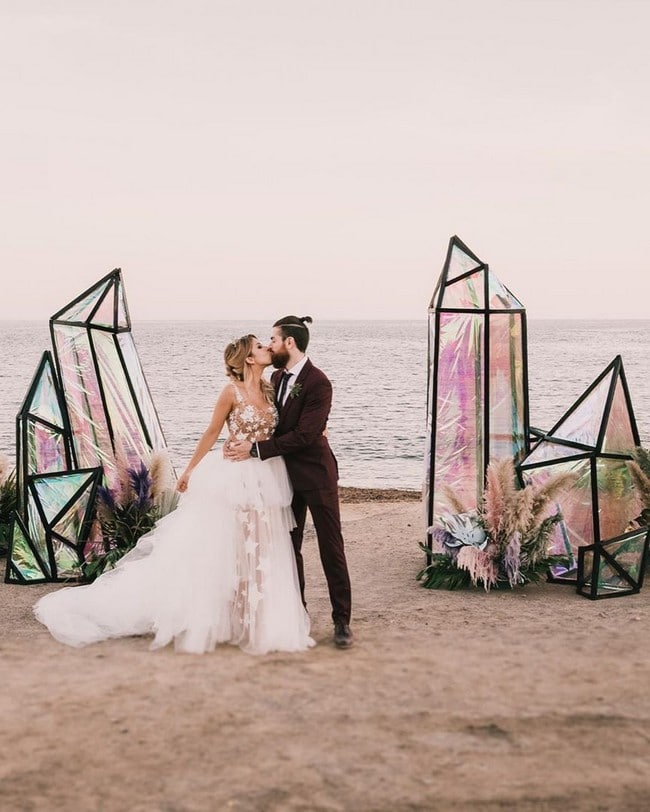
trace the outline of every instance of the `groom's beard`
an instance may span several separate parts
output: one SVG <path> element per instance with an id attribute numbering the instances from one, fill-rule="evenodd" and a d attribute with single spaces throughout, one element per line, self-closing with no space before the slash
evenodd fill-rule
<path id="1" fill-rule="evenodd" d="M 272 359 L 272 364 L 275 369 L 281 369 L 285 368 L 289 360 L 289 353 L 285 350 L 279 350 L 271 353 Z"/>

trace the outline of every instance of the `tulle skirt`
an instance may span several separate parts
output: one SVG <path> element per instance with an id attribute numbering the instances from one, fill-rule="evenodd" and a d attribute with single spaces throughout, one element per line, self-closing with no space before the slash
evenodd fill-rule
<path id="1" fill-rule="evenodd" d="M 291 508 L 292 490 L 282 458 L 229 462 L 217 450 L 208 454 L 196 468 L 176 510 L 159 521 L 117 565 L 89 585 L 64 588 L 37 601 L 33 612 L 57 640 L 75 647 L 115 637 L 154 634 L 152 649 L 174 642 L 176 651 L 201 653 L 213 650 L 222 641 L 237 645 L 249 653 L 262 654 L 271 651 L 302 651 L 315 644 L 309 635 L 309 618 L 302 604 L 290 533 L 295 523 Z"/>

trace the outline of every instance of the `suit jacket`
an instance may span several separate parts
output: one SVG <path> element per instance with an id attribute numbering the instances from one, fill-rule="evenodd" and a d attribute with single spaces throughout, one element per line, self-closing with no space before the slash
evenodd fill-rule
<path id="1" fill-rule="evenodd" d="M 284 457 L 290 479 L 295 491 L 331 490 L 337 487 L 338 469 L 335 457 L 324 434 L 331 406 L 332 396 L 332 386 L 327 376 L 308 359 L 294 383 L 294 387 L 280 409 L 278 425 L 272 438 L 257 443 L 261 460 L 280 455 Z M 271 378 L 273 385 L 277 388 L 282 372 L 277 370 Z"/>

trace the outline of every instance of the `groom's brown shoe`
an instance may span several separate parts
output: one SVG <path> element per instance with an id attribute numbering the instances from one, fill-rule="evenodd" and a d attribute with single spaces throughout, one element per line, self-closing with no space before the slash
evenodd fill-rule
<path id="1" fill-rule="evenodd" d="M 335 622 L 334 635 L 334 642 L 337 647 L 342 648 L 350 648 L 353 644 L 353 634 L 348 624 L 341 621 Z"/>

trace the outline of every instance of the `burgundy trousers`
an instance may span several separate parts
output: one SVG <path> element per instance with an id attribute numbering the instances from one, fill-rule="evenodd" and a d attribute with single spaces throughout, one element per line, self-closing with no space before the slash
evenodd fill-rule
<path id="1" fill-rule="evenodd" d="M 305 589 L 303 558 L 301 553 L 307 508 L 311 514 L 317 537 L 321 561 L 327 582 L 332 609 L 332 617 L 335 623 L 339 621 L 349 624 L 351 613 L 351 589 L 341 529 L 338 489 L 330 490 L 298 491 L 294 493 L 292 508 L 298 525 L 291 534 L 293 543 L 303 604 L 305 604 L 304 587 Z"/>

